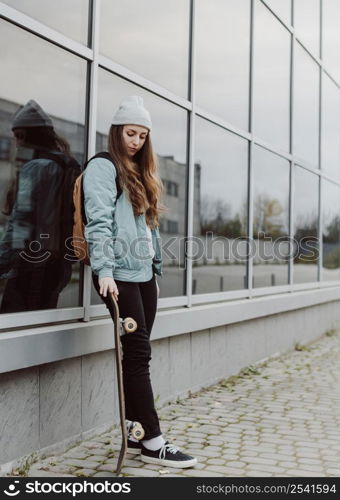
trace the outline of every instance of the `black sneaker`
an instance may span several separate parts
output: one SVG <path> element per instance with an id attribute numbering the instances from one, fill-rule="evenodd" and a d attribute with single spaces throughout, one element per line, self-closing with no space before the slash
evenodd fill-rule
<path id="1" fill-rule="evenodd" d="M 140 441 L 135 442 L 130 439 L 128 439 L 127 442 L 128 446 L 127 451 L 129 453 L 136 454 L 136 455 L 141 453 L 141 449 L 142 445 L 141 445 Z"/>
<path id="2" fill-rule="evenodd" d="M 141 444 L 141 458 L 143 462 L 165 466 L 179 468 L 184 468 L 191 467 L 197 464 L 197 459 L 189 455 L 183 453 L 175 446 L 166 441 L 164 445 L 159 449 L 154 451 L 148 449 Z"/>

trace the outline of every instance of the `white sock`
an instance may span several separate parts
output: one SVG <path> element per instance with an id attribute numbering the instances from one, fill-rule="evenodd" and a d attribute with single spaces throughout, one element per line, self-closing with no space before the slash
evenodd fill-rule
<path id="1" fill-rule="evenodd" d="M 161 435 L 154 438 L 147 440 L 142 440 L 143 445 L 148 449 L 154 451 L 159 449 L 164 445 L 165 441 L 162 435 Z"/>

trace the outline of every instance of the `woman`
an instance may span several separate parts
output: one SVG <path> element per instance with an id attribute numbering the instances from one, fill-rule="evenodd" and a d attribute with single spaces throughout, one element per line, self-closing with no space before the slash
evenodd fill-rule
<path id="1" fill-rule="evenodd" d="M 118 301 L 121 317 L 132 316 L 139 326 L 136 332 L 122 337 L 124 386 L 127 426 L 129 431 L 129 421 L 139 421 L 146 433 L 141 443 L 133 439 L 129 432 L 128 447 L 130 452 L 141 455 L 141 459 L 145 462 L 181 468 L 194 466 L 197 462 L 196 458 L 185 454 L 163 438 L 154 402 L 149 369 L 151 354 L 150 336 L 156 312 L 159 290 L 155 274 L 162 275 L 161 247 L 158 226 L 161 207 L 159 202 L 161 187 L 150 137 L 151 125 L 150 113 L 143 107 L 143 99 L 138 96 L 130 96 L 123 100 L 113 118 L 108 141 L 110 160 L 101 157 L 90 160 L 85 171 L 83 183 L 87 224 L 85 228 L 85 236 L 89 246 L 93 283 L 99 295 L 113 315 L 107 293 L 113 293 Z M 122 187 L 122 194 L 118 197 L 118 186 Z"/>

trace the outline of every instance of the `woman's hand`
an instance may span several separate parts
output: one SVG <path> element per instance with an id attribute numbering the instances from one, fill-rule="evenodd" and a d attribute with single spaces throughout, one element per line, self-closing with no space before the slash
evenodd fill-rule
<path id="1" fill-rule="evenodd" d="M 116 300 L 118 300 L 118 298 L 119 292 L 116 284 L 113 278 L 109 277 L 103 277 L 105 278 L 100 278 L 98 282 L 100 287 L 100 294 L 102 294 L 105 298 L 107 295 L 107 291 L 112 292 Z"/>
<path id="2" fill-rule="evenodd" d="M 157 290 L 157 299 L 159 296 L 160 291 L 158 283 L 156 277 L 155 279 Z"/>

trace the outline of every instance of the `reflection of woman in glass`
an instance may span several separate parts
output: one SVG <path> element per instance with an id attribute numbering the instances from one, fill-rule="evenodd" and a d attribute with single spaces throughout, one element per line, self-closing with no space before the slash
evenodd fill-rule
<path id="1" fill-rule="evenodd" d="M 133 317 L 139 325 L 135 333 L 122 336 L 123 352 L 123 367 L 127 428 L 131 431 L 131 421 L 141 422 L 145 432 L 144 439 L 140 442 L 134 440 L 129 431 L 128 447 L 130 452 L 141 455 L 141 459 L 146 462 L 182 468 L 196 465 L 197 459 L 182 452 L 163 438 L 155 408 L 149 370 L 151 355 L 150 336 L 156 313 L 159 291 L 155 274 L 162 275 L 162 259 L 158 223 L 161 209 L 160 202 L 161 183 L 158 176 L 157 165 L 150 138 L 151 121 L 149 112 L 144 108 L 142 97 L 130 96 L 122 101 L 114 116 L 109 133 L 109 158 L 100 157 L 92 159 L 85 170 L 84 179 L 85 210 L 87 218 L 85 236 L 89 244 L 93 283 L 99 295 L 113 316 L 109 299 L 107 294 L 112 292 L 118 301 L 121 317 Z"/>
<path id="2" fill-rule="evenodd" d="M 62 217 L 69 193 L 65 192 L 66 182 L 71 181 L 74 164 L 79 167 L 71 156 L 68 143 L 56 134 L 51 119 L 34 100 L 30 101 L 14 115 L 12 126 L 17 148 L 16 161 L 18 168 L 17 181 L 7 195 L 7 212 L 9 219 L 5 233 L 0 243 L 0 277 L 7 279 L 0 310 L 3 313 L 56 308 L 59 295 L 70 279 L 72 270 L 72 263 L 63 258 L 67 253 L 64 246 L 64 237 L 68 230 L 72 235 L 72 228 L 65 227 L 73 221 L 71 217 Z"/>

